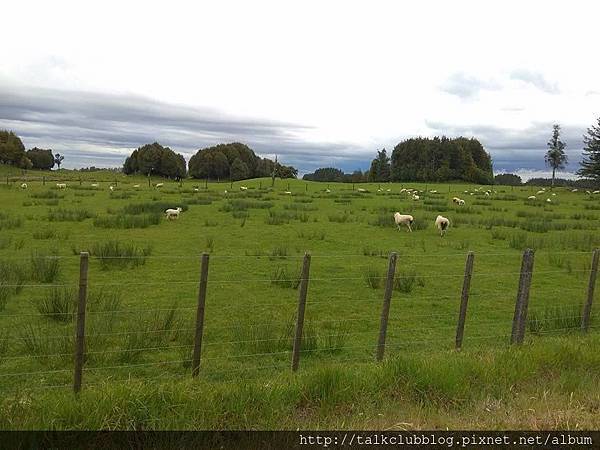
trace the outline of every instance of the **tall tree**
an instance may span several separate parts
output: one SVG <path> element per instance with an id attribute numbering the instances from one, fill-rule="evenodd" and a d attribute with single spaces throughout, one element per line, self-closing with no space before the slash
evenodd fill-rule
<path id="1" fill-rule="evenodd" d="M 0 130 L 0 163 L 8 164 L 24 168 L 31 164 L 26 156 L 24 146 L 20 138 L 12 131 Z"/>
<path id="2" fill-rule="evenodd" d="M 369 173 L 369 177 L 371 181 L 380 181 L 382 182 L 390 180 L 390 159 L 387 155 L 386 149 L 385 148 L 377 152 L 376 158 L 372 161 Z"/>
<path id="3" fill-rule="evenodd" d="M 555 174 L 557 170 L 561 170 L 564 169 L 568 161 L 567 155 L 564 151 L 565 145 L 560 139 L 560 126 L 554 123 L 552 136 L 550 140 L 547 144 L 548 148 L 545 158 L 546 165 L 552 168 L 552 182 L 551 186 L 554 187 Z"/>
<path id="4" fill-rule="evenodd" d="M 54 156 L 54 162 L 58 167 L 59 171 L 60 169 L 60 167 L 64 159 L 64 156 L 59 154 L 60 153 L 56 153 Z"/>
<path id="5" fill-rule="evenodd" d="M 594 180 L 595 182 L 600 184 L 600 116 L 597 120 L 597 125 L 593 125 L 587 129 L 587 134 L 583 136 L 583 141 L 585 146 L 583 150 L 583 158 L 580 164 L 581 168 L 578 170 L 577 174 L 583 177 Z"/>

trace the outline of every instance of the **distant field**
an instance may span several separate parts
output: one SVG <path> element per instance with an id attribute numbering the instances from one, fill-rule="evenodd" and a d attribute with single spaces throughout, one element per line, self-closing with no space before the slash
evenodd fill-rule
<path id="1" fill-rule="evenodd" d="M 531 352 L 532 366 L 518 365 L 509 376 L 535 390 L 532 373 L 547 377 L 557 404 L 570 392 L 598 406 L 598 347 L 599 306 L 596 301 L 589 337 L 579 337 L 579 316 L 586 295 L 593 248 L 600 246 L 600 196 L 559 188 L 527 200 L 538 188 L 449 184 L 332 184 L 288 180 L 258 179 L 232 183 L 164 182 L 163 188 L 148 187 L 147 178 L 102 172 L 60 174 L 68 183 L 66 190 L 30 177 L 24 190 L 5 167 L 0 173 L 0 392 L 9 399 L 44 401 L 62 418 L 56 427 L 76 426 L 76 403 L 69 391 L 72 382 L 73 316 L 79 270 L 79 251 L 90 251 L 87 351 L 82 399 L 92 403 L 114 396 L 125 398 L 139 388 L 156 397 L 164 385 L 174 405 L 185 400 L 188 389 L 198 399 L 204 391 L 237 393 L 247 401 L 259 393 L 277 396 L 286 385 L 299 387 L 288 372 L 298 294 L 297 283 L 304 252 L 312 254 L 303 346 L 297 382 L 311 392 L 305 406 L 296 391 L 291 400 L 301 402 L 290 412 L 283 396 L 264 401 L 281 408 L 291 429 L 295 420 L 314 427 L 393 426 L 394 396 L 381 399 L 386 419 L 357 420 L 359 393 L 331 393 L 355 382 L 362 393 L 375 392 L 378 375 L 389 382 L 396 372 L 407 384 L 415 370 L 423 377 L 414 392 L 429 392 L 445 376 L 413 365 L 431 359 L 447 365 L 449 380 L 468 383 L 472 372 L 453 374 L 459 362 L 473 368 L 488 365 L 491 372 L 477 379 L 478 395 L 505 396 L 512 383 L 499 382 L 500 391 L 491 390 L 492 375 L 512 353 Z M 396 420 L 423 428 L 441 426 L 450 408 L 482 403 L 448 381 L 435 401 L 410 397 L 409 417 Z M 507 349 L 523 251 L 527 246 L 536 250 L 525 350 Z M 190 382 L 190 358 L 202 251 L 211 254 L 200 380 Z M 388 255 L 393 251 L 399 254 L 388 332 L 385 366 L 380 369 L 374 361 Z M 467 251 L 475 252 L 474 273 L 462 354 L 452 351 Z M 1 404 L 0 428 L 53 426 L 38 408 L 26 403 L 10 414 L 8 400 Z M 502 426 L 503 408 L 526 402 L 518 396 L 483 420 L 461 410 L 453 426 Z M 112 424 L 120 428 L 196 427 L 193 422 L 152 416 Z M 252 427 L 240 417 L 243 408 L 232 408 L 232 414 L 210 414 L 197 422 L 209 428 Z M 565 352 L 578 361 L 554 374 L 542 355 Z M 599 427 L 598 419 L 567 404 L 565 414 L 589 427 Z M 414 233 L 396 229 L 392 216 L 395 211 L 415 216 Z M 433 223 L 439 213 L 452 221 L 447 235 L 441 239 Z M 179 206 L 184 209 L 179 220 L 166 221 L 162 211 Z M 510 426 L 535 427 L 531 416 L 516 415 L 522 419 Z M 401 192 L 402 187 L 422 190 L 418 202 Z M 278 427 L 267 411 L 257 427 Z M 463 197 L 467 205 L 458 208 L 450 198 Z M 377 405 L 366 402 L 365 411 L 376 415 Z M 389 369 L 402 363 L 408 357 L 410 369 Z M 105 427 L 99 415 L 89 426 Z M 488 197 L 482 192 L 489 187 L 497 192 Z M 580 385 L 568 378 L 585 377 Z M 318 407 L 311 402 L 323 397 Z M 273 391 L 264 388 L 273 381 Z"/>

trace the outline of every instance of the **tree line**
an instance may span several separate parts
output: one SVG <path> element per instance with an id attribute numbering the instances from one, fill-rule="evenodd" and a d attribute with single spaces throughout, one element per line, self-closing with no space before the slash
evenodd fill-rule
<path id="1" fill-rule="evenodd" d="M 42 149 L 35 147 L 26 151 L 22 141 L 14 132 L 6 130 L 0 130 L 0 163 L 10 165 L 24 169 L 51 170 L 56 164 L 59 169 L 65 157 L 58 153 L 54 154 L 51 149 Z"/>

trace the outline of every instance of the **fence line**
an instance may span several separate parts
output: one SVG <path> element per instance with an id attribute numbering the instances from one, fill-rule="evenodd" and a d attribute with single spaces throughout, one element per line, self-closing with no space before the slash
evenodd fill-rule
<path id="1" fill-rule="evenodd" d="M 520 272 L 505 271 L 476 270 L 473 261 L 474 252 L 469 252 L 464 274 L 435 273 L 423 275 L 414 275 L 414 279 L 463 279 L 462 294 L 422 297 L 418 299 L 453 299 L 452 306 L 457 306 L 460 298 L 460 309 L 453 313 L 412 314 L 403 311 L 401 317 L 390 316 L 395 278 L 403 278 L 402 273 L 396 273 L 396 252 L 389 256 L 387 276 L 366 277 L 345 276 L 309 277 L 311 255 L 306 253 L 303 258 L 294 336 L 273 337 L 257 335 L 258 339 L 211 340 L 203 344 L 216 349 L 201 361 L 236 361 L 264 356 L 273 357 L 291 357 L 292 372 L 298 370 L 301 355 L 346 350 L 369 350 L 367 354 L 374 355 L 376 360 L 382 361 L 385 349 L 402 348 L 418 343 L 439 342 L 450 344 L 451 340 L 444 332 L 438 337 L 406 338 L 401 334 L 386 342 L 387 332 L 402 333 L 412 328 L 398 325 L 417 318 L 441 319 L 446 318 L 458 319 L 458 325 L 431 325 L 428 321 L 428 331 L 432 333 L 457 328 L 455 347 L 459 350 L 463 343 L 475 340 L 498 339 L 517 344 L 522 343 L 527 329 L 528 303 L 533 275 L 590 273 L 585 310 L 580 314 L 568 314 L 557 317 L 536 317 L 529 329 L 535 336 L 554 334 L 564 331 L 594 329 L 599 327 L 589 325 L 595 280 L 598 267 L 598 251 L 594 251 L 594 259 L 590 269 L 576 270 L 533 270 L 533 252 L 529 249 L 524 252 Z M 190 364 L 194 378 L 200 373 L 205 307 L 209 304 L 211 314 L 215 313 L 207 295 L 207 286 L 258 283 L 275 283 L 272 278 L 209 279 L 208 274 L 209 254 L 201 255 L 200 283 L 196 280 L 166 280 L 159 282 L 130 282 L 127 286 L 199 285 L 197 306 L 101 310 L 86 310 L 88 288 L 123 285 L 109 282 L 88 283 L 88 259 L 143 259 L 147 257 L 93 257 L 84 252 L 80 256 L 80 276 L 78 284 L 18 284 L 1 286 L 20 288 L 51 288 L 79 286 L 79 300 L 77 312 L 63 312 L 8 314 L 4 317 L 26 317 L 39 316 L 52 317 L 69 316 L 77 319 L 73 324 L 76 328 L 75 335 L 44 335 L 43 339 L 61 339 L 76 343 L 74 354 L 66 353 L 7 356 L 2 359 L 19 360 L 68 356 L 74 355 L 73 390 L 78 393 L 83 383 L 83 374 L 96 371 L 177 364 Z M 348 345 L 344 343 L 347 338 L 368 335 L 377 336 L 375 329 L 351 332 L 335 330 L 331 333 L 304 333 L 304 312 L 318 305 L 347 305 L 357 302 L 372 302 L 378 304 L 376 298 L 360 298 L 335 295 L 314 301 L 308 298 L 308 282 L 323 283 L 359 280 L 363 281 L 367 279 L 385 280 L 384 299 L 380 317 L 378 341 L 368 345 L 357 342 Z M 491 295 L 481 292 L 470 293 L 471 278 L 498 277 L 520 275 L 514 312 L 512 332 L 482 336 L 477 335 L 462 337 L 469 326 L 493 324 L 504 327 L 504 322 L 485 317 L 478 308 L 471 312 L 469 321 L 466 316 L 467 299 L 482 298 Z M 190 311 L 197 310 L 195 327 L 174 327 L 93 333 L 86 333 L 85 319 L 87 314 L 95 315 L 132 313 Z M 132 348 L 110 348 L 103 350 L 85 350 L 85 338 L 108 336 L 150 335 L 156 333 L 173 333 L 195 331 L 194 344 L 136 346 Z M 84 366 L 84 355 L 141 353 L 145 352 L 172 351 L 178 349 L 193 349 L 190 359 L 165 360 L 103 366 Z M 278 341 L 293 344 L 291 349 L 263 352 L 223 354 L 219 348 L 233 345 L 256 344 Z M 237 302 L 226 306 L 214 305 L 221 312 L 240 307 L 249 308 L 280 306 L 287 302 Z M 34 375 L 66 373 L 72 369 L 54 369 L 34 372 L 28 371 L 0 374 L 1 378 Z M 328 321 L 328 323 L 375 322 L 377 317 L 362 317 Z M 544 329 L 544 323 L 560 324 L 563 320 L 580 321 L 579 325 L 558 328 Z M 401 255 L 403 264 L 408 258 L 429 256 L 439 258 L 465 256 L 459 253 L 443 255 Z M 306 340 L 329 340 L 324 347 L 305 347 Z M 156 257 L 197 260 L 199 256 L 157 255 Z M 27 341 L 32 338 L 26 336 L 14 337 L 0 337 L 0 341 Z M 349 258 L 349 254 L 313 255 L 317 258 Z M 222 330 L 234 329 L 240 326 L 213 327 L 208 323 L 210 333 Z M 481 257 L 517 255 L 512 253 L 483 253 Z M 265 256 L 272 260 L 300 258 L 295 256 Z M 588 252 L 550 252 L 547 254 L 583 254 Z M 529 314 L 541 312 L 542 308 L 533 308 Z M 273 322 L 250 326 L 275 326 Z M 575 290 L 584 297 L 585 292 L 583 288 Z M 350 265 L 352 269 L 371 266 Z M 395 322 L 390 329 L 389 322 L 390 318 Z M 411 293 L 398 293 L 402 297 Z M 236 257 L 231 255 L 221 255 L 230 258 Z M 214 373 L 209 367 L 207 374 Z M 568 308 L 581 307 L 574 304 Z"/>

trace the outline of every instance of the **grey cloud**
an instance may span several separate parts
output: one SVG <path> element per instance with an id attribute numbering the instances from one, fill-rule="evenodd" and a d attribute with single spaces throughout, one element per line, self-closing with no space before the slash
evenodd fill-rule
<path id="1" fill-rule="evenodd" d="M 517 69 L 512 72 L 510 76 L 512 80 L 518 80 L 530 84 L 546 93 L 552 94 L 556 94 L 560 93 L 559 87 L 556 83 L 552 83 L 547 80 L 540 72 L 523 69 Z"/>
<path id="2" fill-rule="evenodd" d="M 461 72 L 458 72 L 448 77 L 444 83 L 440 86 L 440 90 L 449 94 L 454 95 L 464 100 L 476 99 L 480 91 L 485 90 L 497 90 L 502 87 L 497 82 L 489 80 L 483 80 L 466 74 Z"/>
<path id="3" fill-rule="evenodd" d="M 158 141 L 189 157 L 198 149 L 220 143 L 239 141 L 245 142 L 261 155 L 278 155 L 283 164 L 301 165 L 313 169 L 329 161 L 354 159 L 358 161 L 371 152 L 352 145 L 341 143 L 327 144 L 304 141 L 299 135 L 310 128 L 299 124 L 233 117 L 214 110 L 166 103 L 139 96 L 129 95 L 111 95 L 77 91 L 65 91 L 49 89 L 14 87 L 0 85 L 0 128 L 12 129 L 22 137 L 27 147 L 39 146 L 63 152 L 68 156 L 69 166 L 88 165 L 119 166 L 132 149 L 149 142 Z"/>

